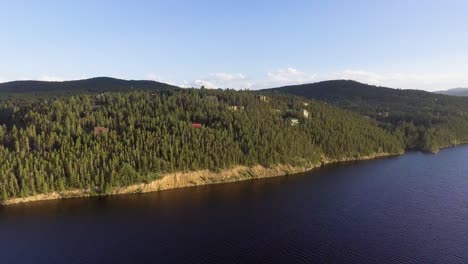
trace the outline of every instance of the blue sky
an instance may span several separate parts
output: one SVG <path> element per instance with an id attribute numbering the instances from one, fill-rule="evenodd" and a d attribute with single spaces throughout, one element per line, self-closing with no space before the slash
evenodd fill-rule
<path id="1" fill-rule="evenodd" d="M 0 0 L 0 81 L 24 79 L 64 80 L 103 76 L 131 79 L 151 79 L 186 86 L 230 87 L 251 89 L 332 79 L 354 79 L 363 82 L 400 88 L 435 90 L 464 86 L 468 87 L 468 0 L 426 0 L 298 1 L 294 0 L 284 1 L 210 1 L 206 0 L 192 1 L 124 1 L 112 0 L 51 1 Z"/>

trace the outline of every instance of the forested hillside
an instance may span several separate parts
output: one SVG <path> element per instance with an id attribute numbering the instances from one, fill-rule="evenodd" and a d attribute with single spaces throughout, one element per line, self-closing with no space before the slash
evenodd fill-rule
<path id="1" fill-rule="evenodd" d="M 366 116 L 378 121 L 380 126 L 403 140 L 407 149 L 412 148 L 435 151 L 442 147 L 468 142 L 468 98 L 450 96 L 415 90 L 403 90 L 372 86 L 353 81 L 338 80 L 336 81 L 328 81 L 311 84 L 297 85 L 264 90 L 267 93 L 285 93 L 317 99 Z"/>
<path id="2" fill-rule="evenodd" d="M 36 81 L 17 81 L 2 83 L 0 83 L 0 96 L 10 95 L 27 94 L 51 95 L 52 94 L 74 94 L 86 92 L 118 92 L 136 90 L 172 89 L 177 87 L 162 83 L 153 81 L 139 80 L 125 80 L 106 77 L 97 77 L 97 78 L 69 81 L 58 82 Z"/>
<path id="3" fill-rule="evenodd" d="M 0 185 L 1 199 L 5 199 L 79 188 L 92 190 L 98 193 L 106 193 L 116 187 L 154 180 L 168 172 L 206 169 L 217 170 L 237 165 L 248 165 L 301 164 L 329 159 L 355 158 L 381 153 L 402 153 L 403 147 L 400 139 L 377 126 L 375 122 L 353 113 L 320 102 L 297 97 L 280 95 L 261 97 L 252 92 L 245 91 L 190 89 L 165 89 L 149 91 L 109 92 L 96 94 L 82 93 L 71 95 L 27 97 L 20 96 L 0 101 Z"/>

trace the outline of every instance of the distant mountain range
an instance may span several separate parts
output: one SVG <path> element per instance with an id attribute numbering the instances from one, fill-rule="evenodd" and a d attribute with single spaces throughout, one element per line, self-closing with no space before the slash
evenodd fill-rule
<path id="1" fill-rule="evenodd" d="M 90 92 L 98 93 L 101 92 L 139 90 L 166 89 L 180 88 L 179 87 L 159 82 L 147 80 L 126 80 L 107 77 L 97 77 L 95 78 L 58 82 L 26 80 L 28 81 L 16 81 L 0 83 L 0 93 L 51 93 Z M 309 84 L 295 85 L 276 88 L 265 89 L 260 91 L 288 93 L 301 96 L 323 100 L 324 99 L 358 97 L 364 99 L 368 99 L 386 97 L 398 99 L 408 96 L 429 96 L 431 93 L 419 90 L 403 90 L 370 85 L 348 80 L 332 80 Z M 436 94 L 441 94 L 455 96 L 468 96 L 468 88 L 456 88 L 451 90 L 433 92 Z"/>
<path id="2" fill-rule="evenodd" d="M 468 88 L 453 88 L 455 89 L 451 89 L 443 91 L 438 91 L 434 93 L 436 93 L 448 95 L 455 96 L 468 96 Z"/>
<path id="3" fill-rule="evenodd" d="M 11 94 L 26 93 L 63 93 L 86 92 L 124 91 L 133 90 L 131 89 L 140 90 L 165 89 L 178 88 L 174 86 L 154 81 L 142 80 L 125 80 L 106 77 L 97 77 L 88 79 L 69 81 L 58 82 L 36 81 L 14 81 L 12 82 L 0 83 L 0 93 L 4 94 L 13 93 Z"/>

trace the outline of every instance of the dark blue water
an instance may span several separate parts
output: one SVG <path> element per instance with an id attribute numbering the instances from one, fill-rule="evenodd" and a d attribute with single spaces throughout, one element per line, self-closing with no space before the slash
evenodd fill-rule
<path id="1" fill-rule="evenodd" d="M 468 146 L 443 150 L 437 155 L 414 152 L 399 157 L 327 167 L 308 174 L 270 179 L 168 191 L 158 193 L 102 198 L 52 201 L 0 208 L 0 263 L 259 263 L 468 263 Z"/>

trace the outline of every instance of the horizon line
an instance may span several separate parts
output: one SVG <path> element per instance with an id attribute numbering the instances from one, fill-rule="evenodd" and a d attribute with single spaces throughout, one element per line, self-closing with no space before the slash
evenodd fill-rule
<path id="1" fill-rule="evenodd" d="M 374 84 L 368 83 L 353 79 L 339 78 L 335 79 L 330 79 L 320 80 L 313 82 L 305 82 L 288 84 L 284 85 L 274 86 L 263 88 L 257 88 L 247 87 L 243 88 L 221 87 L 204 87 L 210 89 L 217 89 L 252 90 L 266 90 L 270 89 L 286 87 L 291 86 L 297 86 L 315 84 L 324 82 L 341 81 L 350 81 L 360 83 L 366 85 L 375 87 L 392 89 L 403 90 L 410 90 L 425 91 L 433 93 L 443 92 L 458 89 L 468 89 L 464 87 L 458 87 L 446 89 L 445 90 L 429 91 L 423 89 L 391 87 L 383 85 Z M 96 76 L 94 77 L 85 77 L 73 79 L 57 80 L 28 79 L 21 79 L 5 81 L 0 82 L 0 85 L 11 83 L 20 82 L 29 82 L 52 83 L 59 83 L 74 82 L 90 80 L 97 79 L 110 79 L 122 81 L 151 82 L 159 83 L 177 87 L 180 88 L 188 88 L 199 89 L 204 85 L 196 86 L 187 86 L 179 85 L 168 82 L 161 81 L 152 79 L 128 79 L 119 77 L 105 76 Z"/>

